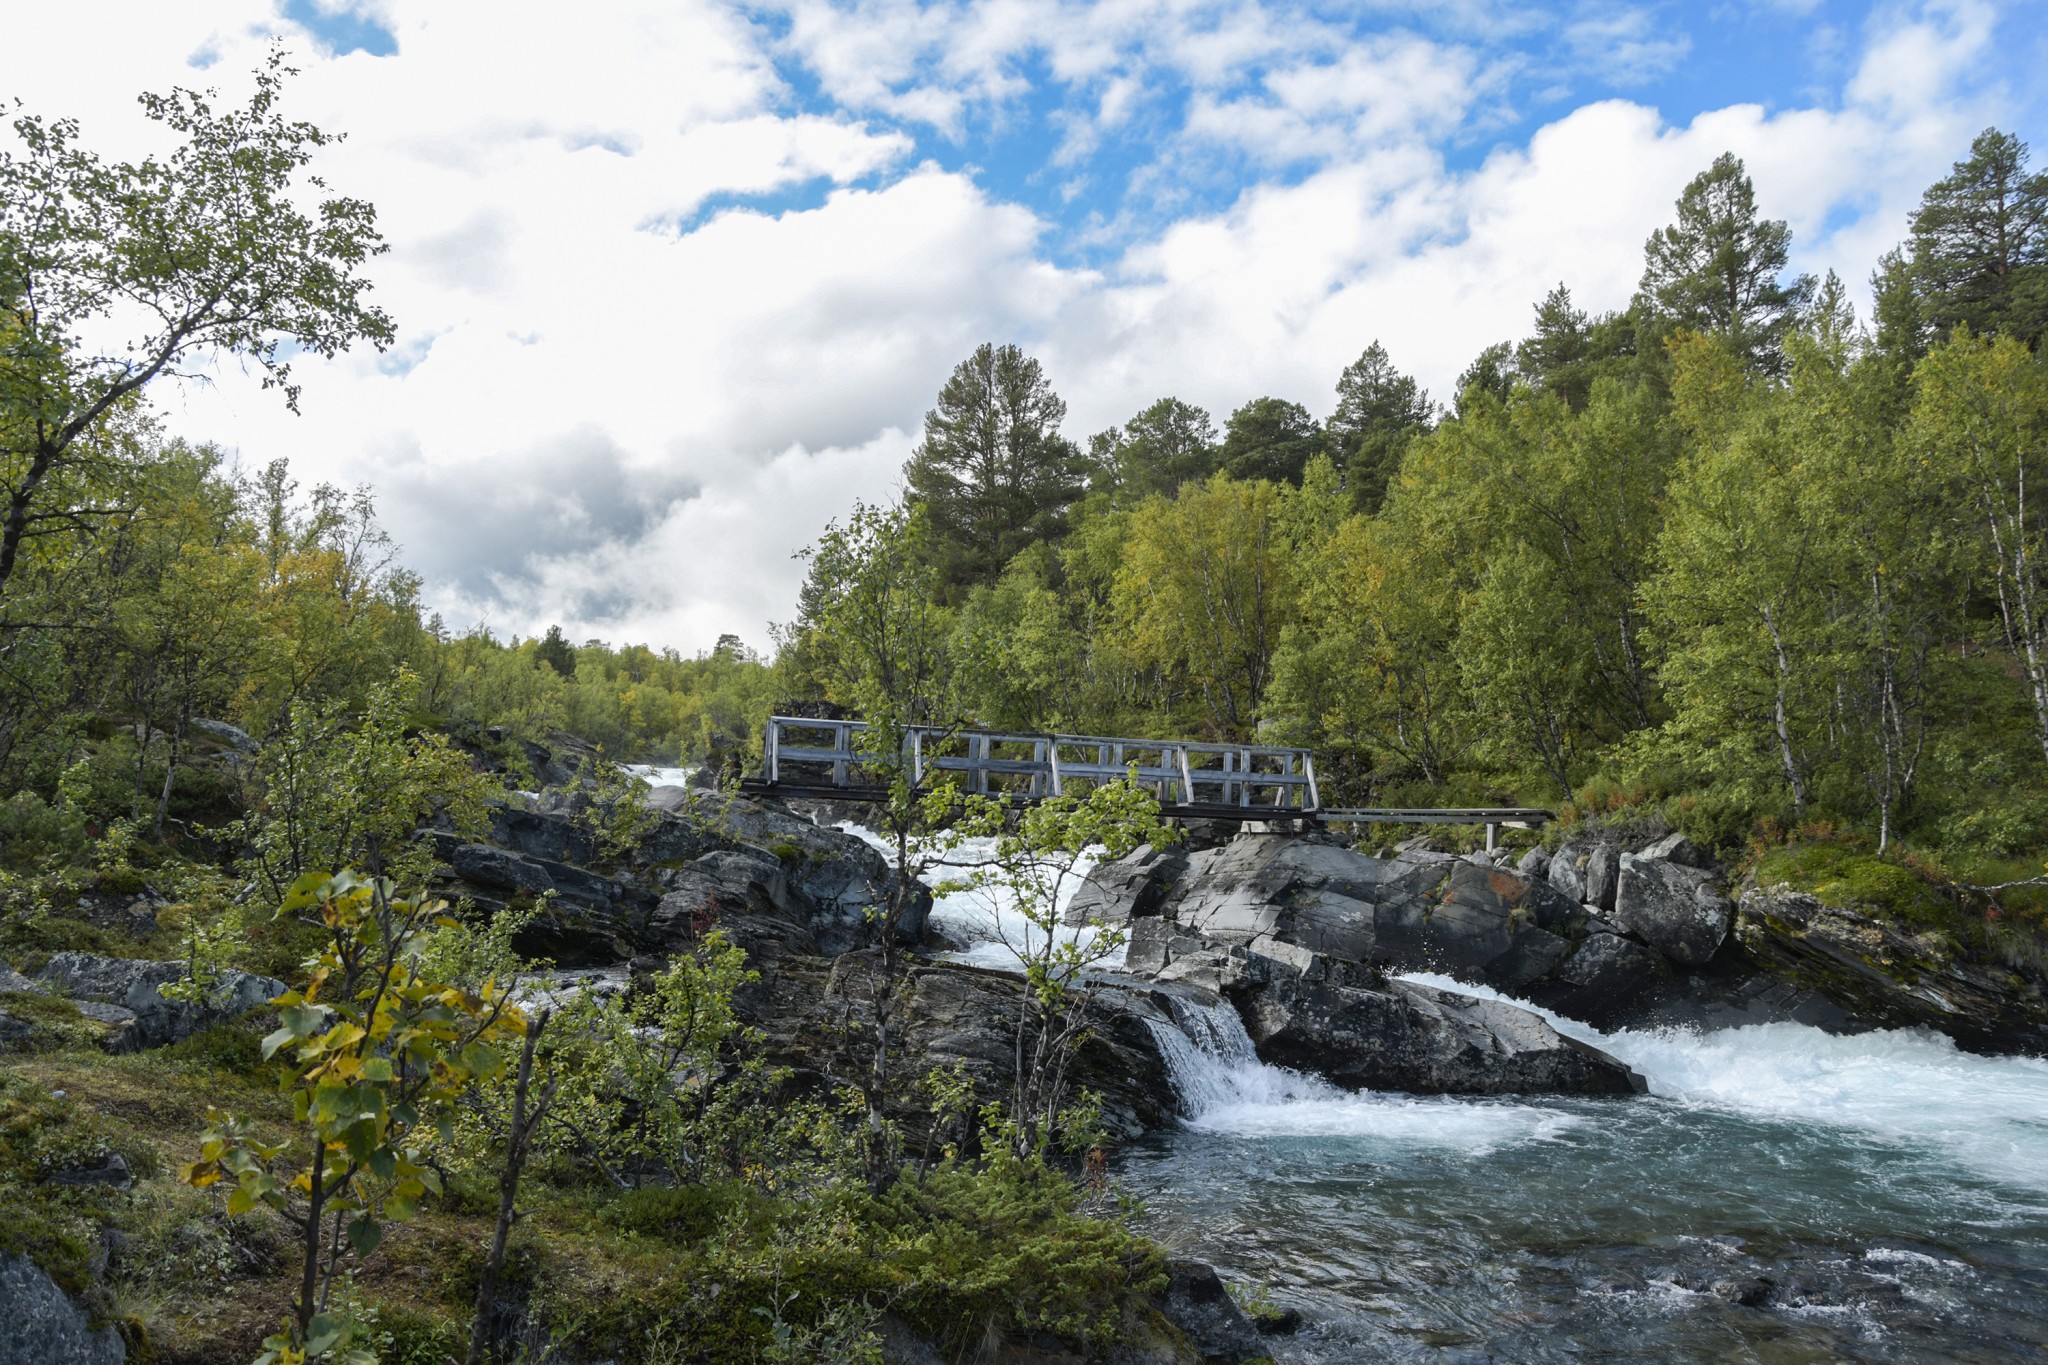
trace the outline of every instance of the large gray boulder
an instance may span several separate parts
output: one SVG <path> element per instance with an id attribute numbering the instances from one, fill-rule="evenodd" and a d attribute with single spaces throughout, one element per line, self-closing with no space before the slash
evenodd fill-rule
<path id="1" fill-rule="evenodd" d="M 1512 990 L 1548 975 L 1567 955 L 1590 921 L 1584 911 L 1543 883 L 1501 868 L 1420 852 L 1385 861 L 1330 844 L 1271 836 L 1249 836 L 1189 856 L 1187 868 L 1161 902 L 1160 913 L 1186 933 L 1278 958 L 1299 949 L 1355 963 L 1451 971 Z"/>
<path id="2" fill-rule="evenodd" d="M 1673 962 L 1683 966 L 1701 966 L 1711 960 L 1727 937 L 1733 918 L 1733 907 L 1711 872 L 1633 853 L 1621 856 L 1619 884 L 1613 912 L 1613 923 L 1645 941 Z"/>
<path id="3" fill-rule="evenodd" d="M 38 974 L 41 981 L 79 1002 L 81 1011 L 111 1025 L 105 1044 L 109 1051 L 128 1052 L 177 1042 L 205 1028 L 266 1005 L 287 990 L 282 981 L 237 970 L 222 971 L 205 1003 L 191 1004 L 163 997 L 159 988 L 179 981 L 187 975 L 184 962 L 115 958 L 68 951 L 53 955 Z M 95 1003 L 110 1008 L 106 1013 L 91 1010 Z"/>
<path id="4" fill-rule="evenodd" d="M 1549 884 L 1573 904 L 1583 904 L 1586 900 L 1586 881 L 1583 868 L 1592 848 L 1583 844 L 1568 842 L 1556 849 L 1548 864 L 1546 874 Z"/>
<path id="5" fill-rule="evenodd" d="M 1431 1094 L 1509 1094 L 1513 1093 L 1636 1094 L 1647 1088 L 1639 1076 L 1603 1052 L 1558 1034 L 1539 1015 L 1499 1001 L 1478 999 L 1409 982 L 1391 982 L 1382 991 L 1277 977 L 1239 1001 L 1245 1024 L 1262 1061 L 1319 1074 L 1349 1090 L 1392 1090 Z"/>
<path id="6" fill-rule="evenodd" d="M 1711 856 L 1694 844 L 1682 834 L 1674 832 L 1665 836 L 1639 851 L 1642 857 L 1664 860 L 1706 871 L 1715 870 L 1715 863 Z"/>
<path id="7" fill-rule="evenodd" d="M 0 1365 L 121 1365 L 127 1358 L 120 1336 L 111 1325 L 94 1328 L 88 1314 L 41 1268 L 23 1256 L 0 1253 Z"/>
<path id="8" fill-rule="evenodd" d="M 1093 923 L 1117 923 L 1158 915 L 1169 893 L 1188 874 L 1188 855 L 1176 848 L 1143 844 L 1122 858 L 1098 865 L 1071 898 L 1063 917 L 1066 924 L 1075 926 Z"/>

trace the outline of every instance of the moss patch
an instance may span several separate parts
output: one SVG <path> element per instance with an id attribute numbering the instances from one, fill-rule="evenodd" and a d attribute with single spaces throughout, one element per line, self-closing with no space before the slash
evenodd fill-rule
<path id="1" fill-rule="evenodd" d="M 1772 849 L 1761 858 L 1755 869 L 1756 881 L 1767 886 L 1782 882 L 1812 894 L 1831 906 L 1859 911 L 1911 930 L 1954 932 L 1975 919 L 1937 885 L 1907 866 L 1879 857 L 1845 840 L 1816 840 Z"/>

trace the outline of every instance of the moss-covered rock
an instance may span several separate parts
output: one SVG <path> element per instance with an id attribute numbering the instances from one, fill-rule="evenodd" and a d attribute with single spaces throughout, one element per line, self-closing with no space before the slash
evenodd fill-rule
<path id="1" fill-rule="evenodd" d="M 1861 1019 L 1876 1025 L 1933 1028 L 1974 1049 L 1999 1052 L 2048 1052 L 2048 992 L 2039 978 L 2000 964 L 1973 961 L 1958 953 L 1954 939 L 1936 929 L 1915 933 L 1861 911 L 1829 904 L 1819 896 L 1782 884 L 1747 889 L 1739 905 L 1734 936 L 1751 957 L 1769 972 L 1818 992 Z"/>

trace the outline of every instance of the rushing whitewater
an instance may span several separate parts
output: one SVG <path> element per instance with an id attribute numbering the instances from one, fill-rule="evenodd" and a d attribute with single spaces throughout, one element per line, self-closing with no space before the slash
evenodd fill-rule
<path id="1" fill-rule="evenodd" d="M 1046 935 L 1002 888 L 987 887 L 939 893 L 935 898 L 929 923 L 949 940 L 966 946 L 944 955 L 952 961 L 1001 970 L 1016 970 L 1024 957 L 1045 948 Z M 992 838 L 965 839 L 924 873 L 923 880 L 932 887 L 963 880 L 974 868 L 986 864 L 995 850 Z M 1062 915 L 1098 860 L 1092 852 L 1084 852 L 1057 883 L 1055 911 Z M 1096 926 L 1071 927 L 1055 923 L 1054 941 L 1073 941 L 1085 946 L 1094 942 L 1103 931 Z M 849 821 L 838 824 L 838 830 L 857 836 L 893 858 L 894 845 L 870 829 Z M 1122 944 L 1106 950 L 1096 965 L 1107 970 L 1122 964 Z"/>
<path id="2" fill-rule="evenodd" d="M 1468 1098 L 1344 1092 L 1317 1078 L 1262 1064 L 1232 1007 L 1175 1000 L 1173 1020 L 1152 1025 L 1186 1120 L 1123 1155 L 1119 1176 L 1146 1204 L 1149 1229 L 1305 1313 L 1309 1326 L 1273 1347 L 1280 1360 L 1579 1361 L 1589 1359 L 1807 1361 L 2048 1360 L 2041 1289 L 2048 1281 L 2048 1061 L 1974 1056 L 1919 1030 L 1836 1036 L 1799 1024 L 1771 1024 L 1704 1033 L 1672 1029 L 1602 1032 L 1538 1009 L 1560 1032 L 1597 1046 L 1647 1077 L 1650 1096 Z M 932 919 L 961 949 L 955 960 L 1013 969 L 1018 949 L 1043 941 L 1015 906 L 980 892 L 939 896 Z M 935 885 L 988 855 L 969 843 L 926 877 Z M 1443 977 L 1417 973 L 1408 979 L 1476 996 L 1507 997 Z M 1086 875 L 1087 862 L 1060 889 L 1061 908 Z"/>
<path id="3" fill-rule="evenodd" d="M 1152 1140 L 1125 1161 L 1124 1178 L 1149 1201 L 1151 1226 L 1310 1313 L 1313 1325 L 1281 1355 L 1314 1362 L 1374 1358 L 1544 1360 L 1594 1358 L 1886 1360 L 2045 1358 L 2037 1286 L 2048 1277 L 2048 1062 L 1972 1056 L 1929 1034 L 1897 1031 L 1842 1038 L 1786 1023 L 1700 1034 L 1670 1029 L 1606 1034 L 1539 1010 L 1561 1031 L 1603 1048 L 1646 1075 L 1649 1099 L 1480 1099 L 1339 1093 L 1317 1080 L 1259 1064 L 1229 1007 L 1162 1040 L 1188 1120 L 1187 1131 Z M 1496 999 L 1499 993 L 1420 973 L 1408 979 Z"/>

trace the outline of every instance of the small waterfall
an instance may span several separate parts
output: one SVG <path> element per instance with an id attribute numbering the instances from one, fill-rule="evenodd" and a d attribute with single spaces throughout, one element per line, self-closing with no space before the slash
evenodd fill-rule
<path id="1" fill-rule="evenodd" d="M 1167 1000 L 1172 1019 L 1147 1018 L 1186 1117 L 1197 1121 L 1225 1110 L 1273 1106 L 1327 1098 L 1337 1093 L 1325 1082 L 1261 1062 L 1235 1008 L 1223 1001 L 1210 1004 L 1170 994 Z"/>

